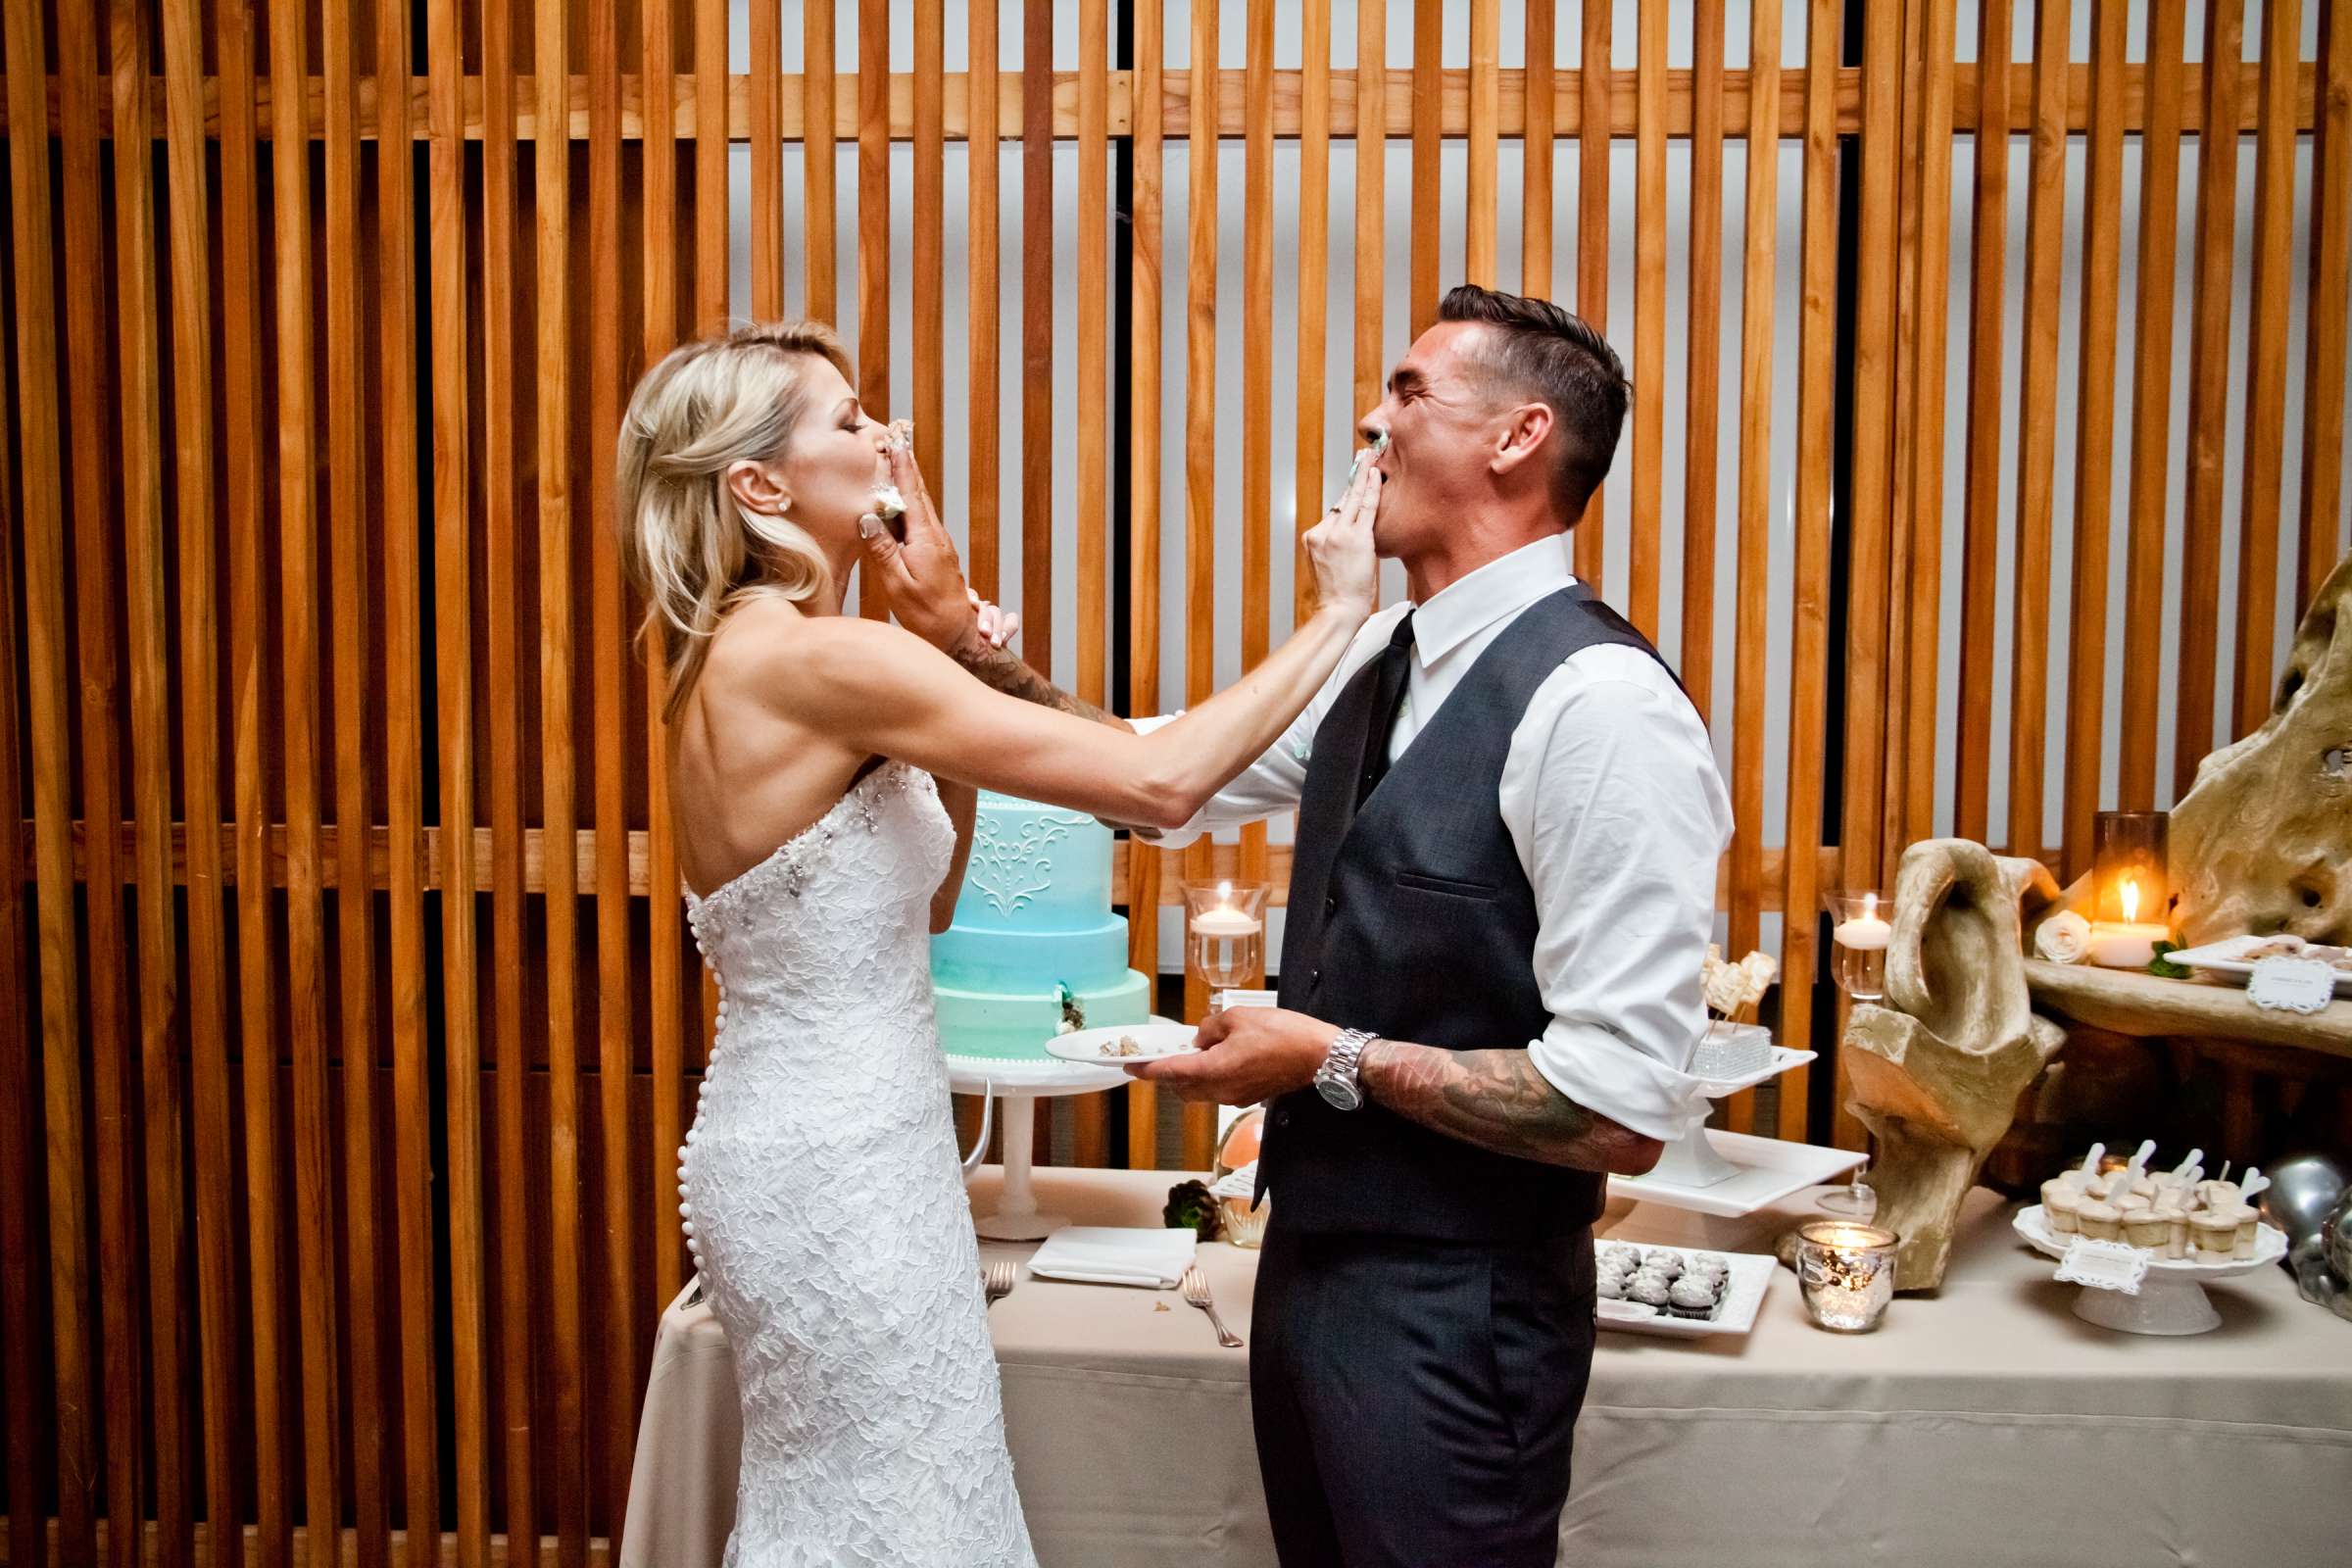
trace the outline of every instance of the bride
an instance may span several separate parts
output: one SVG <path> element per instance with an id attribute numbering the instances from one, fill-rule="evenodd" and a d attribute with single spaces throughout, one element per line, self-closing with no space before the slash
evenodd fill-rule
<path id="1" fill-rule="evenodd" d="M 1056 804 L 1118 822 L 1177 826 L 1274 741 L 1331 672 L 1371 607 L 1378 480 L 1367 470 L 1306 541 L 1321 608 L 1240 684 L 1147 736 L 991 691 L 924 639 L 885 622 L 841 613 L 845 581 L 861 555 L 886 585 L 899 555 L 874 515 L 882 486 L 905 494 L 909 538 L 953 555 L 909 453 L 859 407 L 840 341 L 820 323 L 753 326 L 674 350 L 638 383 L 618 438 L 618 538 L 668 671 L 669 784 L 690 921 L 722 999 L 698 1113 L 680 1157 L 681 1215 L 709 1300 L 736 1355 L 744 1431 L 731 1568 L 827 1563 L 987 1568 L 1035 1563 L 1013 1484 L 930 992 L 927 936 L 949 921 L 962 876 L 978 786 Z"/>

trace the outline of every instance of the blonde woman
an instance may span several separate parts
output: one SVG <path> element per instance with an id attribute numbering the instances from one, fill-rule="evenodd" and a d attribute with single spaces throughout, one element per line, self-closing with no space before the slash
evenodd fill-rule
<path id="1" fill-rule="evenodd" d="M 852 565 L 893 588 L 954 557 L 909 453 L 860 408 L 839 341 L 821 324 L 757 326 L 676 349 L 638 384 L 618 439 L 618 535 L 668 672 L 669 782 L 691 920 L 723 1001 L 699 1112 L 681 1156 L 682 1213 L 709 1298 L 734 1348 L 743 1409 L 743 1459 L 729 1567 L 825 1563 L 989 1568 L 1034 1563 L 1013 1482 L 930 996 L 927 939 L 955 906 L 979 786 L 1135 824 L 1177 826 L 1274 742 L 1331 673 L 1372 604 L 1377 477 L 1359 476 L 1343 505 L 1306 536 L 1321 606 L 1283 647 L 1232 689 L 1148 735 L 990 689 L 940 650 L 990 641 L 969 600 L 953 615 L 909 608 L 921 633 L 840 612 Z M 877 491 L 894 484 L 907 501 L 904 542 L 876 521 Z"/>

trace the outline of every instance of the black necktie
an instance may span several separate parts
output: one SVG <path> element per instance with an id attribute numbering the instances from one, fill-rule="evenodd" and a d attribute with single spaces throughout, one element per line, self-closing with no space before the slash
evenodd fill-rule
<path id="1" fill-rule="evenodd" d="M 1356 800 L 1358 808 L 1390 767 L 1390 736 L 1405 691 L 1413 641 L 1413 610 L 1408 609 L 1394 629 L 1388 646 L 1376 659 L 1375 682 L 1370 719 L 1366 733 Z"/>

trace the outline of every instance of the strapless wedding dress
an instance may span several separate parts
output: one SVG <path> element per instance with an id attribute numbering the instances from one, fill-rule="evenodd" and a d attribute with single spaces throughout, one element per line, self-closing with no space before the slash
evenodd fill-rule
<path id="1" fill-rule="evenodd" d="M 720 987 L 719 1021 L 695 1122 L 681 1154 L 682 1216 L 708 1298 L 733 1348 L 742 1404 L 742 1465 L 727 1568 L 873 1565 L 877 1568 L 1034 1568 L 1005 1444 L 998 1369 L 989 1336 L 928 974 L 928 906 L 952 858 L 954 830 L 928 774 L 894 760 L 861 777 L 823 818 L 706 899 L 687 898 L 690 923 Z"/>

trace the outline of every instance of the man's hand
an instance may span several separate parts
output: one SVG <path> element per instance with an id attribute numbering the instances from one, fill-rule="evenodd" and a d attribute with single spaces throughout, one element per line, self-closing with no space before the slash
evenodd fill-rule
<path id="1" fill-rule="evenodd" d="M 955 658 L 990 640 L 982 632 L 977 610 L 981 602 L 966 586 L 955 546 L 939 516 L 910 448 L 892 444 L 887 457 L 893 480 L 906 504 L 903 539 L 877 520 L 859 519 L 866 566 L 883 586 L 901 625 Z"/>
<path id="2" fill-rule="evenodd" d="M 1277 1008 L 1242 1007 L 1213 1012 L 1200 1027 L 1195 1054 L 1170 1057 L 1127 1067 L 1130 1076 L 1164 1086 L 1181 1099 L 1240 1105 L 1253 1104 L 1311 1084 L 1340 1028 L 1299 1012 Z"/>

